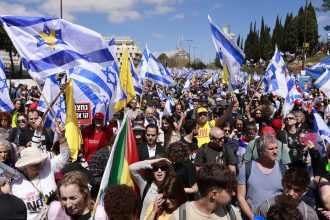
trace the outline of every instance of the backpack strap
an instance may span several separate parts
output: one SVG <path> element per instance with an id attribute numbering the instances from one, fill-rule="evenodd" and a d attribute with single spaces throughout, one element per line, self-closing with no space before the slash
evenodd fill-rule
<path id="1" fill-rule="evenodd" d="M 231 220 L 237 220 L 236 215 L 237 214 L 233 211 L 235 210 L 233 209 L 231 204 L 230 204 L 226 206 L 225 205 L 224 209 L 227 215 L 227 213 L 228 213 L 230 217 Z"/>
<path id="2" fill-rule="evenodd" d="M 187 219 L 186 212 L 186 203 L 185 203 L 179 207 L 179 220 L 186 220 Z"/>
<path id="3" fill-rule="evenodd" d="M 145 187 L 144 188 L 142 195 L 140 204 L 139 205 L 138 213 L 140 216 L 141 210 L 142 212 L 143 202 L 148 191 L 151 186 L 151 182 L 148 181 Z"/>
<path id="4" fill-rule="evenodd" d="M 208 123 L 211 129 L 212 128 L 214 127 L 211 122 L 212 121 L 208 121 Z"/>

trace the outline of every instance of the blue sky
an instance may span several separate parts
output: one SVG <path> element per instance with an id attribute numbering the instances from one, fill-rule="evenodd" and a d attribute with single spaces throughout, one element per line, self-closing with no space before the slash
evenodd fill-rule
<path id="1" fill-rule="evenodd" d="M 149 49 L 156 54 L 163 52 L 168 52 L 175 51 L 178 39 L 183 36 L 182 46 L 188 51 L 188 40 L 193 40 L 190 42 L 191 58 L 194 59 L 194 46 L 195 48 L 195 57 L 201 59 L 207 63 L 215 58 L 215 51 L 210 32 L 207 16 L 209 14 L 217 25 L 221 27 L 226 25 L 230 25 L 230 29 L 236 36 L 243 35 L 245 39 L 250 27 L 250 22 L 257 21 L 257 27 L 260 28 L 261 17 L 263 16 L 266 24 L 273 28 L 277 15 L 281 16 L 283 24 L 287 13 L 292 11 L 295 16 L 298 12 L 299 8 L 305 4 L 305 0 L 210 0 L 63 0 L 63 18 L 80 25 L 85 26 L 94 30 L 105 36 L 114 35 L 128 35 L 138 42 L 142 50 L 148 44 Z M 0 14 L 5 15 L 48 16 L 60 16 L 60 0 L 0 0 Z M 326 40 L 326 33 L 323 28 L 326 24 L 330 24 L 330 13 L 317 12 L 320 40 Z M 312 0 L 312 5 L 318 7 L 322 4 L 322 0 Z"/>

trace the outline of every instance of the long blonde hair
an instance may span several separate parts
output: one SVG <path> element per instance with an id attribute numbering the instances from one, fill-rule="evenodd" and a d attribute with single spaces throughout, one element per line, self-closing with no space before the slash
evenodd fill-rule
<path id="1" fill-rule="evenodd" d="M 74 185 L 78 186 L 81 194 L 83 194 L 84 198 L 84 205 L 91 211 L 93 208 L 93 202 L 91 199 L 90 191 L 88 186 L 88 182 L 86 178 L 81 172 L 77 171 L 73 171 L 66 173 L 60 181 L 58 182 L 57 187 L 57 193 L 60 200 L 61 201 L 60 187 L 63 186 Z"/>

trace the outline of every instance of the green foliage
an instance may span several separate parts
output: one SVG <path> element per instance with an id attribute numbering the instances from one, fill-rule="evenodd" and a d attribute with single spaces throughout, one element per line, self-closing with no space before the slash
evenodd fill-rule
<path id="1" fill-rule="evenodd" d="M 205 69 L 206 67 L 206 65 L 202 62 L 198 60 L 197 62 L 196 60 L 196 62 L 189 65 L 188 63 L 187 66 L 188 67 L 190 67 L 194 69 L 195 70 L 201 69 Z"/>
<path id="2" fill-rule="evenodd" d="M 293 17 L 292 13 L 291 13 L 287 15 L 286 18 L 284 26 L 285 34 L 285 41 L 283 50 L 284 52 L 288 51 L 291 53 L 296 53 L 296 48 L 297 50 L 298 46 L 297 29 L 296 22 Z"/>
<path id="3" fill-rule="evenodd" d="M 323 0 L 323 2 L 320 9 L 319 7 L 318 9 L 319 11 L 326 12 L 330 10 L 330 0 Z"/>
<path id="4" fill-rule="evenodd" d="M 13 56 L 17 55 L 17 52 L 10 39 L 3 27 L 4 26 L 0 25 L 0 50 L 3 50 L 9 53 L 9 55 L 11 63 L 11 75 L 15 74 L 14 73 L 14 67 L 13 60 Z"/>
<path id="5" fill-rule="evenodd" d="M 284 50 L 285 38 L 285 31 L 280 19 L 279 16 L 277 16 L 275 25 L 272 36 L 272 42 L 273 48 L 276 44 L 280 50 Z"/>
<path id="6" fill-rule="evenodd" d="M 168 59 L 169 59 L 165 53 L 164 53 L 160 54 L 160 56 L 158 58 L 158 59 L 165 67 L 167 64 Z"/>
<path id="7" fill-rule="evenodd" d="M 329 31 L 330 31 L 330 25 L 326 25 L 324 28 L 324 30 Z"/>
<path id="8" fill-rule="evenodd" d="M 216 68 L 222 68 L 222 65 L 221 64 L 218 56 L 216 52 L 215 60 L 214 58 L 214 64 Z"/>
<path id="9" fill-rule="evenodd" d="M 261 58 L 264 60 L 269 60 L 272 56 L 273 48 L 270 33 L 270 27 L 264 24 L 264 20 L 262 16 L 261 28 L 260 33 L 260 41 L 259 45 L 260 45 L 259 51 L 260 57 Z"/>

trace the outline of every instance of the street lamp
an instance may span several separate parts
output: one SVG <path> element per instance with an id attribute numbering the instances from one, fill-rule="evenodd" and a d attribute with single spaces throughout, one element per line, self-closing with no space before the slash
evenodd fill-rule
<path id="1" fill-rule="evenodd" d="M 306 30 L 307 14 L 307 0 L 305 1 L 305 5 L 304 20 L 304 33 L 303 48 L 303 55 L 302 66 L 302 70 L 306 69 L 305 68 L 305 51 L 306 35 Z"/>
<path id="2" fill-rule="evenodd" d="M 60 0 L 60 18 L 62 19 L 63 18 L 62 7 L 62 0 Z"/>
<path id="3" fill-rule="evenodd" d="M 189 50 L 189 65 L 190 63 L 190 42 L 193 40 L 185 40 L 188 42 Z"/>
<path id="4" fill-rule="evenodd" d="M 198 47 L 195 46 L 193 47 L 194 51 L 194 58 L 193 62 L 195 65 L 195 49 Z"/>

